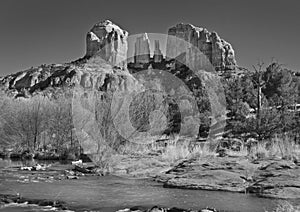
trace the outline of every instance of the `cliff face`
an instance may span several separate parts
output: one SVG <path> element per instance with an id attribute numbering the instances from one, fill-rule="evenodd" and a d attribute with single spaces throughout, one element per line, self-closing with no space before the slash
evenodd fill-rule
<path id="1" fill-rule="evenodd" d="M 184 24 L 180 23 L 173 27 L 168 30 L 168 35 L 176 37 L 188 42 L 180 42 L 176 39 L 169 38 L 167 42 L 167 55 L 171 55 L 175 57 L 179 55 L 179 53 L 184 51 L 188 53 L 191 46 L 198 48 L 207 58 L 216 69 L 217 70 L 231 70 L 235 68 L 236 64 L 235 56 L 234 51 L 231 45 L 227 42 L 220 38 L 216 32 L 209 32 L 204 28 L 196 27 L 190 24 Z"/>
<path id="2" fill-rule="evenodd" d="M 114 66 L 117 66 L 122 68 L 126 68 L 127 50 L 128 49 L 127 42 L 128 32 L 122 29 L 108 20 L 97 23 L 93 26 L 91 30 L 87 33 L 86 42 L 86 56 L 89 57 L 99 54 L 103 59 L 109 62 Z"/>

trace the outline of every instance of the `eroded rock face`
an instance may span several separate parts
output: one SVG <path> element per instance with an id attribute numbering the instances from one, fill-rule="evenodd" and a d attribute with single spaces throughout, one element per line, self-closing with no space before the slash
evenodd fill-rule
<path id="1" fill-rule="evenodd" d="M 94 25 L 87 35 L 86 40 L 86 56 L 91 57 L 97 54 L 98 55 L 105 60 L 109 62 L 114 66 L 119 66 L 117 67 L 125 68 L 126 64 L 127 54 L 127 48 L 128 50 L 127 42 L 128 32 L 122 29 L 118 26 L 108 20 L 105 20 Z"/>
<path id="2" fill-rule="evenodd" d="M 155 40 L 155 44 L 154 53 L 153 59 L 155 63 L 159 63 L 162 62 L 163 58 L 163 57 L 162 53 L 160 49 L 159 40 Z"/>
<path id="3" fill-rule="evenodd" d="M 203 28 L 196 27 L 190 24 L 186 24 L 180 23 L 173 27 L 168 30 L 168 35 L 176 37 L 188 42 L 181 42 L 177 39 L 168 38 L 167 45 L 167 55 L 175 58 L 183 52 L 187 52 L 187 57 L 193 47 L 197 48 L 201 51 L 217 70 L 232 70 L 236 66 L 236 62 L 233 48 L 229 43 L 220 38 L 216 32 L 208 32 L 207 29 Z M 188 61 L 193 59 L 187 58 Z M 198 57 L 200 55 L 195 55 Z"/>
<path id="4" fill-rule="evenodd" d="M 145 33 L 141 36 L 137 37 L 137 39 L 135 45 L 135 50 L 134 63 L 136 64 L 143 63 L 141 64 L 149 63 L 150 61 L 150 42 L 147 33 Z"/>
<path id="5" fill-rule="evenodd" d="M 119 91 L 130 92 L 138 89 L 138 83 L 133 76 L 126 72 L 114 67 L 99 57 L 93 57 L 81 65 L 67 64 L 60 64 L 44 65 L 6 76 L 0 79 L 0 88 L 15 97 L 25 97 L 36 92 L 44 91 L 55 87 L 60 88 L 64 87 L 71 88 L 78 86 L 85 89 L 93 89 L 105 92 L 109 90 L 114 91 Z"/>

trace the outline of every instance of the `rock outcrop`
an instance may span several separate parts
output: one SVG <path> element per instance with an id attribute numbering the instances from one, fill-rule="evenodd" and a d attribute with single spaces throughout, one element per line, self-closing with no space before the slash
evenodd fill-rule
<path id="1" fill-rule="evenodd" d="M 134 91 L 136 88 L 137 82 L 133 76 L 126 72 L 114 67 L 105 61 L 100 57 L 92 57 L 83 64 L 79 65 L 70 63 L 64 64 L 60 64 L 44 65 L 6 76 L 0 79 L 0 88 L 6 91 L 10 96 L 17 97 L 26 97 L 36 92 L 42 91 L 46 93 L 50 88 L 60 88 L 64 87 L 71 88 L 78 86 L 85 89 L 95 89 L 101 91 L 113 90 L 126 91 Z"/>
<path id="2" fill-rule="evenodd" d="M 142 64 L 149 63 L 150 61 L 150 42 L 147 33 L 145 33 L 141 36 L 137 37 L 135 45 L 134 63 L 137 64 L 141 63 Z"/>
<path id="3" fill-rule="evenodd" d="M 220 38 L 216 32 L 208 32 L 207 29 L 203 28 L 196 27 L 190 24 L 186 24 L 180 23 L 173 27 L 168 30 L 169 37 L 167 43 L 166 53 L 168 57 L 175 57 L 179 56 L 182 52 L 186 52 L 188 57 L 190 49 L 194 48 L 198 48 L 202 52 L 215 68 L 217 70 L 221 70 L 221 71 L 234 69 L 236 65 L 236 62 L 233 48 L 229 43 Z M 187 58 L 187 60 L 192 60 L 191 58 Z M 177 40 L 176 38 L 181 38 Z M 181 39 L 185 41 L 180 41 Z M 199 55 L 196 56 L 199 57 Z"/>
<path id="4" fill-rule="evenodd" d="M 163 58 L 163 57 L 162 53 L 160 49 L 159 40 L 155 40 L 155 45 L 153 59 L 155 63 L 159 63 L 162 62 Z"/>
<path id="5" fill-rule="evenodd" d="M 105 20 L 94 25 L 87 35 L 86 40 L 86 57 L 90 57 L 96 55 L 96 54 L 100 56 L 105 60 L 109 62 L 113 65 L 118 67 L 125 68 L 127 64 L 127 48 L 128 50 L 127 42 L 128 32 L 122 29 L 108 20 Z"/>
<path id="6" fill-rule="evenodd" d="M 246 158 L 220 157 L 210 157 L 202 160 L 196 159 L 191 159 L 181 162 L 173 168 L 163 174 L 159 174 L 156 178 L 157 181 L 163 182 L 165 187 L 192 189 L 197 189 L 227 191 L 245 193 L 252 193 L 264 197 L 286 199 L 298 199 L 300 195 L 300 166 L 291 161 L 287 161 L 279 159 L 268 159 L 255 161 L 251 161 Z"/>

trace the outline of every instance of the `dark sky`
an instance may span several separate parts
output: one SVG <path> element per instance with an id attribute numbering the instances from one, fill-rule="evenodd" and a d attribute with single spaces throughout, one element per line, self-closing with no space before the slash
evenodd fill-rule
<path id="1" fill-rule="evenodd" d="M 300 31 L 300 0 L 218 0 L 186 0 L 182 1 L 170 0 L 135 0 L 121 1 L 113 0 L 107 1 L 95 0 L 0 0 L 0 75 L 14 72 L 42 64 L 68 62 L 83 56 L 85 52 L 85 36 L 92 25 L 101 20 L 110 19 L 131 34 L 146 32 L 153 33 L 166 33 L 168 28 L 179 22 L 187 22 L 197 26 L 205 27 L 210 31 L 217 31 L 220 36 L 232 44 L 235 50 L 238 64 L 245 67 L 250 67 L 261 59 L 270 64 L 273 58 L 293 69 L 300 69 L 299 49 L 300 45 L 299 37 Z"/>

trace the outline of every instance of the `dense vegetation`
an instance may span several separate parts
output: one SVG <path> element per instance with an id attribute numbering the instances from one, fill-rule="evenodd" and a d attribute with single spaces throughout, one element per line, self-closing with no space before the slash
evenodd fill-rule
<path id="1" fill-rule="evenodd" d="M 227 100 L 227 104 L 229 111 L 228 117 L 229 117 L 227 128 L 228 128 L 228 135 L 245 139 L 254 138 L 259 141 L 270 139 L 277 135 L 288 136 L 295 141 L 299 140 L 299 111 L 300 95 L 299 91 L 300 87 L 300 77 L 294 72 L 285 68 L 281 65 L 277 63 L 273 63 L 265 69 L 260 65 L 252 72 L 248 72 L 244 75 L 240 77 L 233 77 L 225 80 L 225 88 Z"/>
<path id="2" fill-rule="evenodd" d="M 81 141 L 96 140 L 90 148 L 102 156 L 109 154 L 113 151 L 118 151 L 132 138 L 121 136 L 115 125 L 123 120 L 117 120 L 118 104 L 113 106 L 117 110 L 112 110 L 112 93 L 106 92 L 91 93 L 87 95 L 83 92 L 79 99 L 79 108 L 75 108 L 74 99 L 69 88 L 57 95 L 47 96 L 41 92 L 28 99 L 21 98 L 17 99 L 12 99 L 1 93 L 0 105 L 1 109 L 0 114 L 1 119 L 0 138 L 1 147 L 5 150 L 10 149 L 15 152 L 51 152 L 61 158 L 76 159 L 83 151 Z M 300 74 L 287 69 L 277 63 L 273 63 L 266 68 L 260 65 L 251 70 L 238 74 L 229 74 L 221 78 L 226 96 L 227 108 L 227 118 L 225 132 L 223 138 L 239 139 L 243 144 L 250 146 L 254 143 L 273 142 L 276 137 L 287 138 L 286 142 L 299 142 L 300 132 L 299 106 L 300 100 Z M 144 92 L 134 97 L 129 108 L 131 123 L 137 129 L 133 133 L 147 132 L 153 125 L 157 128 L 149 134 L 160 140 L 162 135 L 175 136 L 180 131 L 180 136 L 188 137 L 195 134 L 193 126 L 198 126 L 198 137 L 207 137 L 211 126 L 211 106 L 204 85 L 200 82 L 196 83 L 191 80 L 186 82 L 188 87 L 196 98 L 196 105 L 200 113 L 199 119 L 188 119 L 194 114 L 181 114 L 177 102 L 170 93 Z M 181 76 L 183 72 L 173 72 L 176 77 L 184 79 L 188 78 L 189 72 L 185 72 L 185 76 Z M 158 109 L 161 113 L 149 118 L 150 112 Z M 161 119 L 162 113 L 165 118 L 165 123 L 160 123 Z M 140 139 L 150 139 L 150 137 L 144 137 Z M 117 102 L 122 103 L 122 97 Z M 195 84 L 200 85 L 195 88 Z"/>

